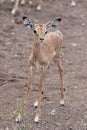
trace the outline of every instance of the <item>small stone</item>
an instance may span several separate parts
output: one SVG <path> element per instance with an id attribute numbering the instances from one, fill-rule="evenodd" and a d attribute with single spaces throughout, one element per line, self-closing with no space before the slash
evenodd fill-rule
<path id="1" fill-rule="evenodd" d="M 3 27 L 6 27 L 6 24 L 4 24 Z"/>
<path id="2" fill-rule="evenodd" d="M 56 109 L 52 109 L 50 113 L 48 114 L 54 116 L 56 111 L 54 110 Z"/>
<path id="3" fill-rule="evenodd" d="M 16 33 L 13 32 L 10 34 L 14 35 Z"/>
<path id="4" fill-rule="evenodd" d="M 12 43 L 10 42 L 6 42 L 5 45 L 10 45 Z"/>
<path id="5" fill-rule="evenodd" d="M 75 47 L 77 46 L 77 43 L 72 43 L 72 46 Z"/>
<path id="6" fill-rule="evenodd" d="M 85 26 L 85 23 L 80 24 L 83 26 Z"/>
<path id="7" fill-rule="evenodd" d="M 74 7 L 76 6 L 76 2 L 73 0 L 71 2 L 71 6 Z"/>
<path id="8" fill-rule="evenodd" d="M 8 126 L 7 128 L 6 126 L 6 130 L 9 130 Z"/>
<path id="9" fill-rule="evenodd" d="M 16 53 L 14 57 L 17 58 L 18 56 Z"/>
<path id="10" fill-rule="evenodd" d="M 21 24 L 22 23 L 22 19 L 20 18 L 15 18 L 15 23 L 17 24 Z"/>

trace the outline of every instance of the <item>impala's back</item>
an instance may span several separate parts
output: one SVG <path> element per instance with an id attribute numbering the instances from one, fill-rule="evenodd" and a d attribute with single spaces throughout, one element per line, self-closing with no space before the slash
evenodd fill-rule
<path id="1" fill-rule="evenodd" d="M 63 40 L 63 34 L 58 30 L 54 32 L 49 32 L 45 37 L 44 43 L 51 45 L 52 48 L 52 45 L 54 49 L 57 54 L 57 50 L 59 52 L 61 48 Z"/>

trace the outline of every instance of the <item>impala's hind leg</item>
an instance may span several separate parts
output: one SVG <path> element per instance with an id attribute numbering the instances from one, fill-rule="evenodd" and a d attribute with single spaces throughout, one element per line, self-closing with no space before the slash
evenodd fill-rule
<path id="1" fill-rule="evenodd" d="M 37 11 L 40 11 L 42 7 L 42 2 L 43 4 L 42 0 L 39 0 L 39 3 L 37 7 Z"/>
<path id="2" fill-rule="evenodd" d="M 13 8 L 11 12 L 12 15 L 16 15 L 15 14 L 18 9 L 19 4 L 19 0 L 15 0 L 15 3 Z"/>
<path id="3" fill-rule="evenodd" d="M 20 122 L 21 121 L 21 117 L 23 113 L 24 109 L 28 99 L 28 95 L 29 95 L 32 85 L 32 81 L 33 77 L 32 78 L 33 74 L 33 69 L 34 68 L 30 67 L 30 77 L 28 81 L 27 88 L 27 92 L 24 99 L 23 103 L 19 111 L 18 117 L 16 118 L 16 122 Z"/>
<path id="4" fill-rule="evenodd" d="M 61 106 L 64 106 L 64 77 L 63 68 L 61 64 L 61 57 L 57 56 L 54 57 L 54 62 L 56 63 L 58 68 L 59 68 L 60 77 L 61 83 L 61 89 L 60 87 L 61 92 L 60 103 Z"/>

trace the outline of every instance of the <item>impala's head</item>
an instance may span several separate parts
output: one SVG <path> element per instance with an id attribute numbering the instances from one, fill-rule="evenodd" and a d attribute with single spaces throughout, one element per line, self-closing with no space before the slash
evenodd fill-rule
<path id="1" fill-rule="evenodd" d="M 27 18 L 28 17 L 23 17 L 23 22 L 25 26 L 30 27 L 33 31 L 35 38 L 36 39 L 38 43 L 43 43 L 45 35 L 48 33 L 48 29 L 53 27 L 54 29 L 56 27 L 61 20 L 61 18 L 57 18 L 53 20 L 48 22 L 45 24 L 40 24 L 42 25 L 36 24 L 34 24 L 31 19 Z"/>

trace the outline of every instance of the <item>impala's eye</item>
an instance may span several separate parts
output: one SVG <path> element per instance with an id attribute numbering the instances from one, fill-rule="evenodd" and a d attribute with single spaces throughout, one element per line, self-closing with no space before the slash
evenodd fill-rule
<path id="1" fill-rule="evenodd" d="M 34 30 L 34 33 L 37 33 L 37 30 Z"/>
<path id="2" fill-rule="evenodd" d="M 45 31 L 45 35 L 46 34 L 49 32 Z"/>

